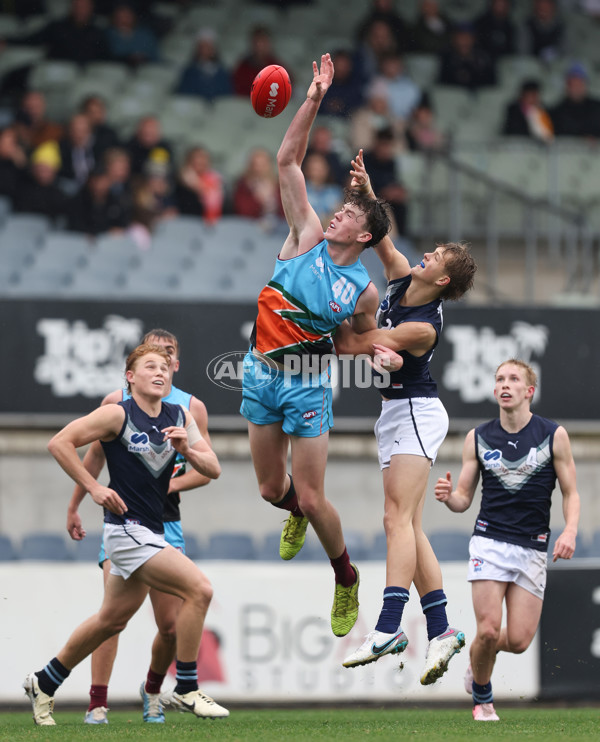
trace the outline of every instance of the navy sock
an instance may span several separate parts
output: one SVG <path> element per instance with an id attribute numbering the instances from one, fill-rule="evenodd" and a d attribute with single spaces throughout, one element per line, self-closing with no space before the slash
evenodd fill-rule
<path id="1" fill-rule="evenodd" d="M 290 480 L 290 485 L 288 490 L 282 499 L 276 503 L 272 503 L 273 506 L 282 509 L 290 511 L 295 517 L 302 517 L 303 513 L 299 506 L 296 493 L 291 475 L 288 475 Z"/>
<path id="2" fill-rule="evenodd" d="M 384 589 L 383 600 L 383 606 L 376 626 L 376 630 L 386 633 L 395 633 L 399 628 L 401 623 L 404 607 L 409 598 L 409 591 L 401 587 L 389 586 Z"/>
<path id="3" fill-rule="evenodd" d="M 493 701 L 492 685 L 490 681 L 484 685 L 480 685 L 473 681 L 472 685 L 473 689 L 472 693 L 474 706 L 486 703 L 492 703 Z"/>
<path id="4" fill-rule="evenodd" d="M 176 683 L 175 692 L 182 695 L 198 689 L 197 672 L 197 662 L 184 662 L 176 659 Z"/>
<path id="5" fill-rule="evenodd" d="M 428 637 L 429 641 L 445 632 L 448 627 L 448 623 L 445 606 L 447 603 L 447 599 L 443 590 L 439 589 L 430 592 L 421 598 L 421 606 L 426 619 Z"/>
<path id="6" fill-rule="evenodd" d="M 50 696 L 54 696 L 55 692 L 69 675 L 70 671 L 61 664 L 56 657 L 49 662 L 43 670 L 35 673 L 38 679 L 38 683 L 41 690 L 46 694 Z"/>

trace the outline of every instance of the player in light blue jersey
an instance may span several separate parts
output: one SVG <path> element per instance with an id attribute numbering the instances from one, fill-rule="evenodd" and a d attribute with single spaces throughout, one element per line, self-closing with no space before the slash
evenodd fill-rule
<path id="1" fill-rule="evenodd" d="M 88 415 L 73 421 L 54 436 L 47 447 L 66 473 L 105 510 L 104 536 L 107 556 L 112 560 L 102 604 L 98 612 L 86 620 L 73 632 L 65 645 L 44 668 L 27 676 L 23 686 L 32 704 L 34 722 L 39 725 L 53 726 L 54 694 L 75 667 L 105 640 L 123 630 L 153 587 L 182 599 L 176 628 L 176 653 L 177 683 L 173 696 L 179 707 L 198 716 L 228 716 L 228 712 L 198 690 L 197 660 L 205 616 L 212 598 L 212 585 L 194 563 L 164 539 L 163 517 L 164 505 L 178 452 L 202 475 L 214 479 L 222 473 L 217 457 L 202 436 L 191 414 L 180 406 L 163 402 L 164 391 L 169 383 L 170 356 L 159 345 L 143 344 L 134 349 L 127 358 L 126 377 L 132 398 L 115 404 L 102 405 Z M 102 486 L 84 466 L 78 455 L 77 448 L 100 440 L 104 450 L 110 475 L 109 486 Z M 36 619 L 39 631 L 44 621 L 39 615 Z"/>
<path id="2" fill-rule="evenodd" d="M 175 648 L 175 626 L 181 603 L 178 597 L 156 590 L 150 590 L 150 597 L 158 630 L 152 645 L 151 660 L 146 679 L 140 689 L 144 707 L 143 720 L 150 723 L 164 723 L 164 715 L 160 692 L 163 680 L 174 658 Z M 191 468 L 186 469 L 186 460 L 178 454 L 164 507 L 163 519 L 166 541 L 185 554 L 185 549 L 180 510 L 180 492 L 207 485 L 211 480 Z M 92 653 L 91 664 L 92 680 L 90 690 L 90 702 L 83 721 L 88 724 L 108 724 L 108 688 L 118 648 L 119 637 L 115 634 Z M 164 348 L 171 359 L 169 370 L 169 385 L 165 389 L 164 401 L 180 405 L 190 411 L 204 439 L 210 445 L 206 406 L 194 396 L 175 387 L 172 382 L 173 376 L 179 369 L 179 342 L 174 334 L 158 327 L 147 332 L 142 340 L 143 343 L 151 342 Z M 81 540 L 85 535 L 78 509 L 86 493 L 76 484 L 67 512 L 67 529 L 73 540 Z M 91 445 L 84 458 L 84 465 L 94 476 L 98 476 L 104 465 L 105 459 L 102 447 L 98 442 Z M 102 401 L 102 405 L 120 402 L 129 398 L 127 388 L 109 393 Z M 111 566 L 102 544 L 98 558 L 106 582 Z"/>
<path id="3" fill-rule="evenodd" d="M 470 647 L 471 662 L 465 677 L 465 688 L 473 697 L 473 718 L 477 721 L 498 721 L 494 707 L 491 678 L 497 652 L 523 653 L 530 645 L 539 624 L 545 590 L 547 553 L 549 543 L 551 495 L 557 478 L 562 492 L 565 527 L 554 543 L 553 560 L 572 558 L 575 549 L 580 510 L 580 499 L 577 489 L 575 467 L 568 434 L 562 426 L 532 413 L 530 409 L 537 383 L 536 373 L 523 361 L 512 359 L 501 363 L 496 372 L 494 394 L 499 406 L 499 417 L 468 432 L 464 443 L 462 468 L 454 490 L 450 472 L 436 483 L 435 496 L 453 512 L 464 512 L 471 505 L 480 476 L 482 481 L 481 506 L 470 543 L 469 580 L 472 584 L 472 597 L 478 632 Z M 502 627 L 502 603 L 506 605 L 506 626 Z"/>
<path id="4" fill-rule="evenodd" d="M 348 190 L 342 207 L 332 218 L 324 234 L 319 218 L 309 202 L 302 166 L 307 147 L 309 133 L 324 96 L 333 81 L 334 67 L 329 53 L 321 56 L 320 67 L 313 61 L 313 77 L 306 96 L 283 138 L 277 157 L 281 195 L 289 232 L 277 258 L 274 274 L 258 297 L 258 314 L 251 339 L 251 348 L 245 358 L 241 414 L 247 419 L 251 452 L 260 494 L 265 501 L 290 512 L 280 540 L 280 557 L 291 560 L 304 545 L 308 523 L 313 527 L 333 567 L 335 583 L 334 601 L 331 613 L 331 628 L 336 637 L 349 633 L 358 616 L 359 574 L 347 551 L 339 515 L 324 493 L 329 430 L 333 425 L 328 358 L 333 351 L 332 335 L 347 317 L 358 333 L 373 327 L 379 296 L 360 260 L 363 250 L 378 242 L 390 229 L 390 220 L 385 203 Z M 315 384 L 302 373 L 285 373 L 293 360 L 317 368 Z M 287 473 L 288 451 L 291 447 L 291 475 Z"/>
<path id="5" fill-rule="evenodd" d="M 389 384 L 381 389 L 382 409 L 375 428 L 385 499 L 384 525 L 387 543 L 386 579 L 381 612 L 374 630 L 367 635 L 362 645 L 343 661 L 345 668 L 372 663 L 387 654 L 399 654 L 405 650 L 408 640 L 401 627 L 402 614 L 413 582 L 417 588 L 427 623 L 428 645 L 425 664 L 420 680 L 423 685 L 433 684 L 446 670 L 449 660 L 465 643 L 464 633 L 449 626 L 445 607 L 447 602 L 440 567 L 422 526 L 422 512 L 430 470 L 448 430 L 448 418 L 429 370 L 429 364 L 442 330 L 442 300 L 457 299 L 471 288 L 476 267 L 467 247 L 456 243 L 440 244 L 413 268 L 386 235 L 374 249 L 384 266 L 388 287 L 377 315 L 378 329 L 356 335 L 347 323 L 341 326 L 334 338 L 338 353 L 373 354 L 376 366 L 389 373 Z M 353 184 L 375 199 L 360 151 L 353 163 Z"/>

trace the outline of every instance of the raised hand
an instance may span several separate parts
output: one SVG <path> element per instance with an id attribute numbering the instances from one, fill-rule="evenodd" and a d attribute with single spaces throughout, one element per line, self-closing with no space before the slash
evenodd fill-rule
<path id="1" fill-rule="evenodd" d="M 313 61 L 313 80 L 307 92 L 307 98 L 320 102 L 331 85 L 334 75 L 334 66 L 330 54 L 327 53 L 322 55 L 320 69 L 317 65 L 316 61 Z"/>
<path id="2" fill-rule="evenodd" d="M 351 161 L 352 168 L 350 171 L 352 178 L 350 186 L 361 190 L 368 191 L 368 187 L 370 186 L 370 180 L 364 165 L 363 154 L 363 150 L 360 149 L 355 159 Z"/>

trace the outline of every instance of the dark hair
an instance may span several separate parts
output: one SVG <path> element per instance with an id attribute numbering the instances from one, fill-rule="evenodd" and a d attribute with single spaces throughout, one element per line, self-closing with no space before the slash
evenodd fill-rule
<path id="1" fill-rule="evenodd" d="M 179 357 L 179 343 L 177 337 L 172 333 L 161 328 L 154 328 L 146 332 L 141 342 L 143 344 L 152 344 L 152 339 L 155 338 L 161 339 L 174 345 L 177 357 Z"/>
<path id="2" fill-rule="evenodd" d="M 383 199 L 374 199 L 360 193 L 357 189 L 347 188 L 344 191 L 344 202 L 356 206 L 364 214 L 366 229 L 371 233 L 372 237 L 363 247 L 366 248 L 376 245 L 390 232 L 392 225 L 390 215 L 390 207 Z"/>
<path id="3" fill-rule="evenodd" d="M 446 272 L 451 279 L 439 297 L 446 300 L 457 300 L 463 296 L 466 292 L 472 288 L 474 281 L 474 277 L 477 267 L 472 256 L 469 251 L 469 245 L 462 243 L 448 242 L 450 243 L 438 243 L 437 246 L 443 248 L 443 256 Z"/>

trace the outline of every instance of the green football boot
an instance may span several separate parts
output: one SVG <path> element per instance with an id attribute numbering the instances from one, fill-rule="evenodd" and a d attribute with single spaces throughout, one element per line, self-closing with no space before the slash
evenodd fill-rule
<path id="1" fill-rule="evenodd" d="M 283 529 L 280 541 L 280 557 L 284 560 L 290 560 L 294 558 L 302 548 L 304 544 L 308 525 L 308 519 L 304 516 L 294 516 L 291 512 Z"/>
<path id="2" fill-rule="evenodd" d="M 334 635 L 340 637 L 347 635 L 353 627 L 357 619 L 359 610 L 358 591 L 360 579 L 358 569 L 355 564 L 351 564 L 356 574 L 356 580 L 350 587 L 345 587 L 339 583 L 335 585 L 335 592 L 333 605 L 331 613 L 331 625 Z"/>

